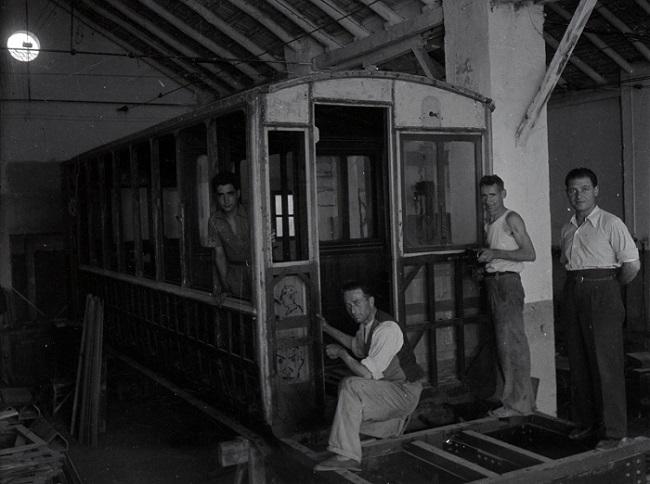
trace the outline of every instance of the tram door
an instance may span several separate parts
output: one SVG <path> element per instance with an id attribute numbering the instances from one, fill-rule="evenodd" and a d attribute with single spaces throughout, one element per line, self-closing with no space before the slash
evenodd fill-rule
<path id="1" fill-rule="evenodd" d="M 368 285 L 375 292 L 377 306 L 386 311 L 391 311 L 391 261 L 388 230 L 388 166 L 386 153 L 387 113 L 386 108 L 345 106 L 317 105 L 315 109 L 315 118 L 319 137 L 316 147 L 316 166 L 321 297 L 323 315 L 331 324 L 348 333 L 356 332 L 356 326 L 349 320 L 342 303 L 340 288 L 345 281 L 355 280 Z"/>

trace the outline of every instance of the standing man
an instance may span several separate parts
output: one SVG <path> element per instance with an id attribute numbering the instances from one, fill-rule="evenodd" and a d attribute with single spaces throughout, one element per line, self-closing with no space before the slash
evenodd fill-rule
<path id="1" fill-rule="evenodd" d="M 638 249 L 626 226 L 618 217 L 599 208 L 597 204 L 599 189 L 596 174 L 587 168 L 575 168 L 566 175 L 565 184 L 569 202 L 575 212 L 569 223 L 564 225 L 561 232 L 561 260 L 568 272 L 564 288 L 561 318 L 566 335 L 571 378 L 573 417 L 579 426 L 568 436 L 574 440 L 595 436 L 599 438 L 598 448 L 605 449 L 615 447 L 626 434 L 627 424 L 624 369 L 623 330 L 624 311 L 620 287 L 633 280 L 640 268 Z"/>
<path id="2" fill-rule="evenodd" d="M 507 417 L 530 414 L 534 407 L 533 394 L 531 382 L 531 363 L 529 347 L 524 328 L 523 314 L 524 302 L 524 292 L 520 277 L 524 261 L 534 261 L 536 257 L 535 250 L 527 231 L 522 217 L 504 206 L 504 200 L 506 196 L 503 180 L 497 174 L 482 177 L 479 184 L 481 199 L 485 212 L 485 227 L 486 238 L 489 248 L 480 251 L 478 261 L 485 264 L 484 279 L 494 327 L 498 359 L 503 381 L 503 389 L 500 399 L 502 406 L 489 413 L 496 417 Z"/>
<path id="3" fill-rule="evenodd" d="M 340 358 L 356 376 L 344 378 L 340 383 L 337 406 L 328 442 L 328 450 L 336 455 L 315 466 L 314 471 L 348 470 L 359 471 L 362 455 L 360 433 L 382 438 L 398 435 L 403 431 L 407 417 L 416 409 L 422 389 L 420 380 L 423 376 L 423 371 L 417 363 L 409 343 L 401 327 L 394 318 L 376 308 L 374 299 L 367 287 L 354 281 L 343 286 L 343 298 L 346 310 L 359 327 L 355 337 L 344 333 L 329 324 L 319 315 L 323 331 L 340 343 L 327 345 L 326 352 L 330 359 Z"/>
<path id="4" fill-rule="evenodd" d="M 242 299 L 250 299 L 251 291 L 250 262 L 250 233 L 247 212 L 240 203 L 240 186 L 238 177 L 234 173 L 226 172 L 218 173 L 213 179 L 212 185 L 217 201 L 218 210 L 212 214 L 208 222 L 208 244 L 215 249 L 215 263 L 222 289 L 222 293 L 227 293 Z"/>

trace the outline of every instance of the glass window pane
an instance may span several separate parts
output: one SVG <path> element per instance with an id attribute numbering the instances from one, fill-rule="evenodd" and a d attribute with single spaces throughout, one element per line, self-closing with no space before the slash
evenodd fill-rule
<path id="1" fill-rule="evenodd" d="M 122 248 L 121 252 L 122 262 L 125 272 L 129 274 L 135 274 L 134 230 L 134 217 L 133 186 L 131 174 L 131 164 L 130 153 L 128 149 L 123 149 L 117 152 L 117 162 L 119 182 L 120 224 L 121 240 Z"/>
<path id="2" fill-rule="evenodd" d="M 180 284 L 181 279 L 180 239 L 181 235 L 180 214 L 180 203 L 176 159 L 176 143 L 174 135 L 167 135 L 157 140 L 158 150 L 162 205 L 163 261 L 163 281 Z"/>
<path id="3" fill-rule="evenodd" d="M 404 135 L 402 139 L 402 160 L 404 168 L 403 180 L 404 204 L 404 236 L 406 249 L 411 251 L 461 245 L 474 244 L 478 242 L 476 177 L 477 163 L 476 157 L 478 138 L 453 139 L 448 136 L 420 135 Z"/>
<path id="4" fill-rule="evenodd" d="M 348 206 L 350 239 L 370 238 L 375 236 L 373 212 L 374 214 L 374 209 L 373 205 L 374 195 L 372 191 L 373 186 L 371 176 L 371 168 L 370 159 L 366 156 L 349 156 L 347 159 L 348 175 L 348 196 L 349 202 Z"/>
<path id="5" fill-rule="evenodd" d="M 306 190 L 306 167 L 304 139 L 304 131 L 271 131 L 268 133 L 270 200 L 272 216 L 275 221 L 275 236 L 273 246 L 273 262 L 305 260 L 308 258 L 307 201 Z M 278 206 L 278 196 L 280 201 Z"/>
<path id="6" fill-rule="evenodd" d="M 316 164 L 317 166 L 317 183 L 318 187 L 317 194 L 318 206 L 319 236 L 321 241 L 339 240 L 342 236 L 341 197 L 339 169 L 340 171 L 340 158 L 336 156 L 318 156 Z"/>
<path id="7" fill-rule="evenodd" d="M 146 278 L 155 278 L 155 255 L 153 233 L 153 218 L 151 212 L 151 156 L 150 143 L 147 141 L 137 144 L 134 149 L 136 159 L 137 175 L 138 198 L 140 214 L 140 231 L 142 243 L 142 252 L 143 274 Z"/>

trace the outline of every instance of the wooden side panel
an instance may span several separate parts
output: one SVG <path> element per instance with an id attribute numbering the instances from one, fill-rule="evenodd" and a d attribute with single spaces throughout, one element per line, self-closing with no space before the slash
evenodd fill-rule
<path id="1" fill-rule="evenodd" d="M 308 123 L 310 119 L 309 96 L 309 89 L 308 85 L 300 85 L 273 92 L 265 96 L 265 122 L 280 123 L 303 124 Z"/>
<path id="2" fill-rule="evenodd" d="M 321 98 L 353 101 L 360 102 L 368 101 L 375 102 L 392 102 L 392 81 L 384 79 L 354 78 L 344 78 L 342 79 L 334 79 L 315 82 L 313 86 L 313 94 L 314 98 Z"/>

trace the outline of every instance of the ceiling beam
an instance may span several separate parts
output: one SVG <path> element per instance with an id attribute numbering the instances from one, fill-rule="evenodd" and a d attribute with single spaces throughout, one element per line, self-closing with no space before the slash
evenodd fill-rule
<path id="1" fill-rule="evenodd" d="M 410 19 L 364 38 L 333 51 L 322 54 L 312 60 L 316 69 L 335 68 L 343 68 L 347 65 L 353 65 L 363 63 L 359 60 L 373 53 L 379 52 L 386 49 L 390 46 L 416 37 L 420 34 L 435 27 L 442 25 L 443 21 L 442 7 L 427 9 Z"/>
<path id="2" fill-rule="evenodd" d="M 104 18 L 117 25 L 124 30 L 147 45 L 154 51 L 159 52 L 161 56 L 168 57 L 170 61 L 179 66 L 180 69 L 190 74 L 195 74 L 206 84 L 223 96 L 232 92 L 219 84 L 211 80 L 205 73 L 200 71 L 197 67 L 175 57 L 169 52 L 161 48 L 160 43 L 151 37 L 145 34 L 143 31 L 124 21 L 117 16 L 100 6 L 93 4 L 88 0 L 82 0 L 80 1 L 88 6 L 95 12 Z"/>
<path id="3" fill-rule="evenodd" d="M 214 27 L 236 42 L 253 55 L 266 62 L 268 66 L 279 72 L 284 72 L 284 62 L 277 59 L 240 32 L 231 26 L 212 11 L 195 0 L 180 0 L 187 6 L 193 10 Z"/>
<path id="4" fill-rule="evenodd" d="M 356 39 L 368 37 L 370 33 L 367 29 L 352 19 L 349 12 L 344 11 L 337 6 L 333 4 L 328 0 L 310 0 L 310 2 L 318 7 Z"/>
<path id="5" fill-rule="evenodd" d="M 426 76 L 432 79 L 445 79 L 445 71 L 444 67 L 434 60 L 423 47 L 419 46 L 419 47 L 414 46 L 412 49 L 413 53 L 418 61 Z"/>
<path id="6" fill-rule="evenodd" d="M 237 8 L 245 12 L 251 17 L 263 25 L 283 42 L 285 46 L 289 47 L 293 50 L 298 50 L 295 40 L 292 35 L 265 13 L 247 0 L 228 0 Z"/>
<path id="7" fill-rule="evenodd" d="M 552 59 L 547 68 L 545 75 L 537 92 L 515 132 L 515 138 L 517 143 L 525 141 L 530 131 L 535 124 L 542 110 L 545 106 L 565 67 L 596 4 L 597 0 L 580 0 L 575 12 Z"/>
<path id="8" fill-rule="evenodd" d="M 649 4 L 648 0 L 635 0 L 638 5 L 644 10 L 646 14 L 650 15 L 650 2 Z"/>
<path id="9" fill-rule="evenodd" d="M 622 69 L 628 73 L 633 73 L 634 70 L 630 64 L 611 47 L 595 34 L 588 32 L 584 32 L 583 34 L 590 42 L 611 59 Z M 560 16 L 566 20 L 571 20 L 571 14 L 566 10 L 560 6 L 552 3 L 548 3 L 547 6 Z"/>
<path id="10" fill-rule="evenodd" d="M 624 22 L 614 15 L 611 11 L 601 4 L 599 3 L 596 7 L 596 11 L 612 25 L 620 31 L 634 46 L 644 57 L 646 60 L 650 61 L 650 49 L 645 44 L 638 40 L 633 40 L 634 32 Z"/>
<path id="11" fill-rule="evenodd" d="M 305 33 L 312 37 L 318 42 L 328 49 L 336 49 L 341 47 L 341 44 L 335 39 L 328 34 L 322 31 L 320 27 L 317 26 L 307 19 L 298 11 L 284 0 L 265 0 L 270 4 L 306 32 Z"/>
<path id="12" fill-rule="evenodd" d="M 189 89 L 190 85 L 195 88 L 208 92 L 212 94 L 215 92 L 220 95 L 228 94 L 219 86 L 213 87 L 202 79 L 199 73 L 194 74 L 186 69 L 182 69 L 186 73 L 182 75 L 165 65 L 149 57 L 143 52 L 124 41 L 114 34 L 95 22 L 84 12 L 79 9 L 72 11 L 67 4 L 63 4 L 58 0 L 51 0 L 56 6 L 64 11 L 68 14 L 72 13 L 80 21 L 103 36 L 111 42 L 123 49 L 126 53 L 135 55 L 141 60 L 182 87 Z"/>
<path id="13" fill-rule="evenodd" d="M 378 15 L 384 19 L 388 26 L 394 25 L 400 23 L 405 20 L 404 18 L 380 0 L 358 0 L 359 2 L 364 4 Z"/>
<path id="14" fill-rule="evenodd" d="M 110 5 L 137 24 L 141 29 L 145 29 L 150 33 L 176 50 L 186 57 L 193 58 L 199 58 L 202 56 L 174 38 L 162 29 L 155 25 L 155 24 L 124 5 L 118 0 L 106 0 L 103 2 Z M 239 90 L 244 89 L 243 85 L 229 74 L 213 65 L 208 65 L 205 69 L 220 77 L 224 82 L 233 88 Z M 155 45 L 159 42 L 153 41 L 152 45 Z M 137 33 L 140 30 L 135 29 Z"/>
<path id="15" fill-rule="evenodd" d="M 599 85 L 603 85 L 607 83 L 606 79 L 604 78 L 597 72 L 585 62 L 576 55 L 572 54 L 568 61 Z M 544 38 L 547 44 L 557 51 L 559 47 L 559 42 L 554 38 L 550 34 L 544 33 Z"/>
<path id="16" fill-rule="evenodd" d="M 264 79 L 259 72 L 249 65 L 243 62 L 233 62 L 232 59 L 238 57 L 230 51 L 220 46 L 210 39 L 205 36 L 183 21 L 176 15 L 163 8 L 153 0 L 137 0 L 186 35 L 209 50 L 217 56 L 223 58 L 223 62 L 227 62 L 258 83 L 262 83 Z"/>

